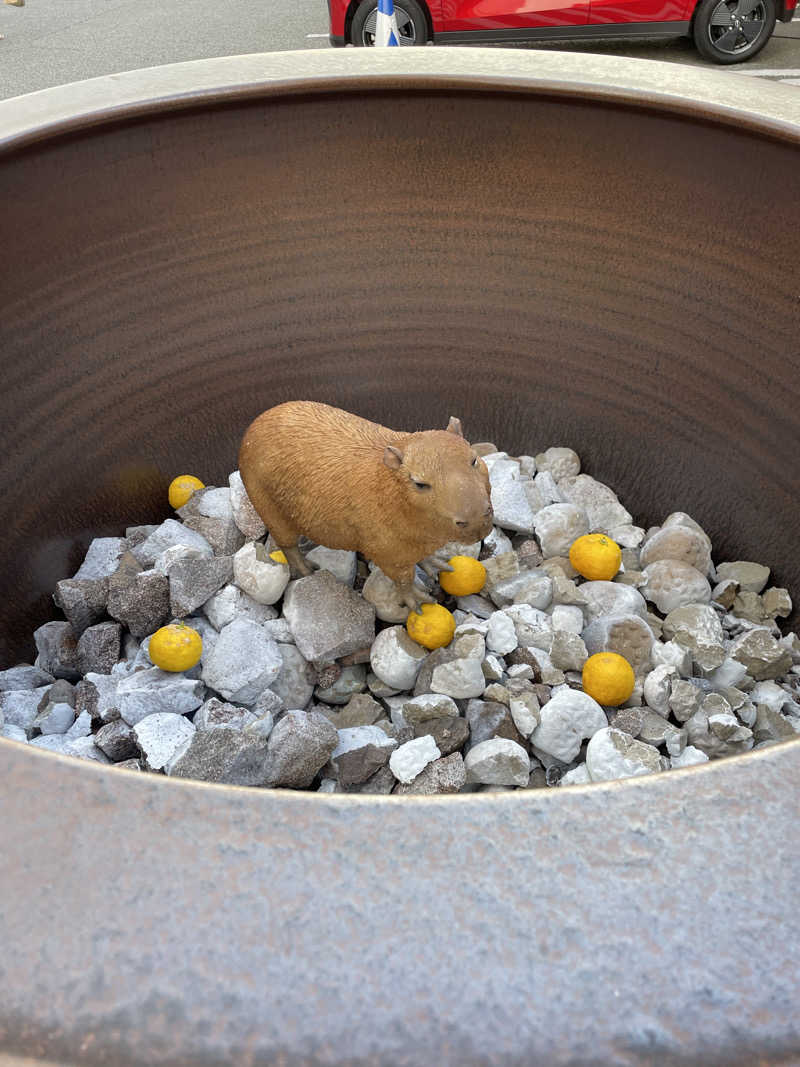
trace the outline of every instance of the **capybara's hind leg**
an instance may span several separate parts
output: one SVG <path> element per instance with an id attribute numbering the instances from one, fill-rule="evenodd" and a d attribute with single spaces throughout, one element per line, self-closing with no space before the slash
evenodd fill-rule
<path id="1" fill-rule="evenodd" d="M 290 565 L 298 574 L 305 576 L 309 575 L 314 571 L 300 551 L 298 546 L 299 532 L 285 516 L 269 494 L 259 485 L 247 489 L 249 498 L 274 541 L 285 554 Z"/>
<path id="2" fill-rule="evenodd" d="M 312 574 L 314 569 L 302 554 L 298 546 L 296 545 L 282 548 L 292 569 L 304 576 Z"/>

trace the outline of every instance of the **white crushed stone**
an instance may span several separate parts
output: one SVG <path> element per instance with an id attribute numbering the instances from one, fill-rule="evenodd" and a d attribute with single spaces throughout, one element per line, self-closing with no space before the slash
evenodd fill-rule
<path id="1" fill-rule="evenodd" d="M 493 738 L 481 742 L 471 748 L 464 759 L 467 782 L 492 785 L 512 785 L 523 786 L 527 785 L 530 769 L 530 760 L 524 748 L 514 741 L 506 738 Z"/>
<path id="2" fill-rule="evenodd" d="M 185 559 L 199 560 L 213 558 L 213 551 L 210 545 L 206 551 L 195 546 L 183 545 L 173 545 L 162 552 L 155 560 L 153 568 L 156 572 L 168 576 L 171 568 L 179 561 Z"/>
<path id="3" fill-rule="evenodd" d="M 488 588 L 489 595 L 496 606 L 501 608 L 512 603 L 527 603 L 541 609 L 546 608 L 552 599 L 552 581 L 543 571 L 520 571 L 509 576 L 493 582 Z"/>
<path id="4" fill-rule="evenodd" d="M 188 747 L 195 732 L 195 727 L 182 715 L 166 712 L 159 712 L 147 716 L 135 725 L 133 731 L 136 741 L 151 770 L 159 770 L 166 767 L 172 762 L 176 762 Z"/>
<path id="5" fill-rule="evenodd" d="M 127 541 L 123 538 L 95 538 L 90 544 L 83 562 L 73 577 L 77 579 L 97 579 L 110 576 L 115 572 L 121 557 L 127 549 Z"/>
<path id="6" fill-rule="evenodd" d="M 482 544 L 449 543 L 418 564 L 416 582 L 452 607 L 435 582 L 443 561 L 456 554 L 480 558 L 488 572 L 484 590 L 456 600 L 456 636 L 449 647 L 430 653 L 410 640 L 404 626 L 407 613 L 392 582 L 372 564 L 367 571 L 353 552 L 316 546 L 305 553 L 318 570 L 309 578 L 290 581 L 290 568 L 268 559 L 266 532 L 235 470 L 224 487 L 210 487 L 161 525 L 129 527 L 124 538 L 95 538 L 75 578 L 99 583 L 114 574 L 126 551 L 154 575 L 171 576 L 170 588 L 196 573 L 191 561 L 210 560 L 219 571 L 233 557 L 233 578 L 194 608 L 205 587 L 171 601 L 203 638 L 202 662 L 186 673 L 161 672 L 148 661 L 149 634 L 122 632 L 120 660 L 107 676 L 90 672 L 80 682 L 67 623 L 52 623 L 36 634 L 38 662 L 0 671 L 0 736 L 67 755 L 110 762 L 93 738 L 100 727 L 135 737 L 146 770 L 169 773 L 196 735 L 205 743 L 216 730 L 272 752 L 269 782 L 325 792 L 385 792 L 408 785 L 436 760 L 460 762 L 449 788 L 485 791 L 576 784 L 656 773 L 746 751 L 800 734 L 800 639 L 775 624 L 792 610 L 788 590 L 769 587 L 770 569 L 750 560 L 713 563 L 711 539 L 690 515 L 676 511 L 648 531 L 637 525 L 612 489 L 583 472 L 575 451 L 559 446 L 528 456 L 487 455 L 496 523 Z M 623 654 L 636 670 L 636 687 L 625 707 L 607 713 L 579 687 L 585 657 L 605 649 Z M 574 538 L 595 530 L 607 532 L 623 549 L 623 567 L 613 581 L 584 581 L 567 562 Z M 413 791 L 427 793 L 439 779 L 436 764 Z"/>
<path id="7" fill-rule="evenodd" d="M 474 619 L 488 620 L 494 610 L 494 606 L 490 600 L 480 594 L 472 594 L 468 596 L 457 598 L 457 606 L 456 610 L 459 614 L 458 617 L 454 611 L 454 617 L 459 618 L 461 613 L 466 613 Z"/>
<path id="8" fill-rule="evenodd" d="M 224 628 L 210 654 L 202 658 L 202 678 L 206 685 L 234 704 L 251 704 L 279 675 L 283 666 L 283 660 L 277 644 L 258 623 L 244 618 L 237 618 Z"/>
<path id="9" fill-rule="evenodd" d="M 330 549 L 323 546 L 317 546 L 306 553 L 306 559 L 321 570 L 327 570 L 338 580 L 352 587 L 356 576 L 357 560 L 356 553 L 352 551 Z"/>
<path id="10" fill-rule="evenodd" d="M 408 701 L 408 695 L 388 695 L 382 699 L 388 705 L 389 711 L 389 715 L 392 725 L 399 729 L 409 728 L 409 724 L 405 718 L 403 709 Z"/>
<path id="11" fill-rule="evenodd" d="M 521 580 L 518 584 L 512 598 L 514 604 L 526 605 L 542 611 L 550 607 L 553 602 L 554 592 L 554 583 L 552 577 L 542 570 L 536 569 L 520 576 Z"/>
<path id="12" fill-rule="evenodd" d="M 25 730 L 18 726 L 9 722 L 4 724 L 0 730 L 0 736 L 9 740 L 26 743 L 28 739 Z"/>
<path id="13" fill-rule="evenodd" d="M 671 757 L 670 762 L 672 768 L 678 768 L 690 766 L 708 762 L 709 758 L 704 752 L 692 746 L 687 745 L 681 754 Z"/>
<path id="14" fill-rule="evenodd" d="M 269 688 L 277 694 L 287 708 L 304 708 L 309 703 L 315 688 L 315 673 L 307 661 L 293 644 L 276 644 L 282 661 L 282 665 L 277 676 L 269 684 Z M 271 636 L 269 631 L 264 627 L 266 634 Z"/>
<path id="15" fill-rule="evenodd" d="M 729 649 L 732 658 L 744 664 L 752 677 L 759 681 L 770 679 L 783 675 L 792 666 L 792 657 L 790 651 L 780 644 L 767 628 L 758 627 L 734 638 Z"/>
<path id="16" fill-rule="evenodd" d="M 489 683 L 501 680 L 504 672 L 504 662 L 502 658 L 489 653 L 484 660 L 482 666 L 485 679 Z"/>
<path id="17" fill-rule="evenodd" d="M 579 474 L 562 478 L 559 483 L 559 488 L 565 499 L 578 506 L 588 518 L 591 532 L 610 533 L 610 530 L 621 525 L 632 524 L 632 516 L 621 504 L 613 490 L 586 474 Z"/>
<path id="18" fill-rule="evenodd" d="M 758 682 L 749 693 L 749 698 L 756 705 L 765 705 L 775 712 L 780 712 L 784 706 L 791 706 L 792 700 L 788 693 L 772 680 Z"/>
<path id="19" fill-rule="evenodd" d="M 681 677 L 686 678 L 691 677 L 693 665 L 691 650 L 684 646 L 673 641 L 655 641 L 651 648 L 651 662 L 653 666 L 665 665 L 674 667 Z"/>
<path id="20" fill-rule="evenodd" d="M 647 619 L 647 607 L 645 599 L 637 589 L 614 581 L 592 580 L 581 583 L 580 590 L 585 602 L 584 611 L 588 622 L 600 617 L 635 614 Z"/>
<path id="21" fill-rule="evenodd" d="M 356 727 L 343 728 L 338 731 L 338 742 L 330 757 L 331 761 L 348 752 L 355 751 L 369 745 L 374 745 L 380 748 L 396 748 L 397 742 L 390 737 L 379 727 L 375 725 L 365 725 Z"/>
<path id="22" fill-rule="evenodd" d="M 677 608 L 688 605 L 708 603 L 711 598 L 711 587 L 706 577 L 692 565 L 683 561 L 671 559 L 658 559 L 646 566 L 643 572 L 645 581 L 641 588 L 646 599 L 654 603 L 661 614 L 667 614 Z"/>
<path id="23" fill-rule="evenodd" d="M 534 529 L 541 546 L 544 559 L 557 556 L 567 556 L 571 545 L 577 538 L 589 533 L 589 521 L 585 511 L 571 503 L 555 503 L 542 508 L 534 518 Z"/>
<path id="24" fill-rule="evenodd" d="M 678 675 L 676 668 L 670 665 L 660 665 L 651 670 L 644 679 L 643 692 L 644 700 L 648 706 L 662 716 L 669 715 L 669 704 L 672 682 Z"/>
<path id="25" fill-rule="evenodd" d="M 554 503 L 565 503 L 566 499 L 559 486 L 553 474 L 550 470 L 544 470 L 537 473 L 533 481 L 533 487 L 537 496 L 539 509 Z"/>
<path id="26" fill-rule="evenodd" d="M 552 626 L 554 631 L 566 631 L 580 635 L 585 626 L 585 618 L 582 606 L 559 604 L 553 607 L 551 615 Z"/>
<path id="27" fill-rule="evenodd" d="M 237 617 L 242 616 L 257 622 L 263 622 L 277 618 L 277 611 L 273 606 L 260 604 L 234 584 L 228 584 L 210 597 L 202 606 L 202 612 L 218 633 Z M 282 624 L 288 628 L 286 621 L 281 619 Z"/>
<path id="28" fill-rule="evenodd" d="M 509 667 L 507 672 L 509 679 L 517 679 L 521 678 L 526 679 L 530 679 L 534 677 L 534 671 L 532 666 L 528 664 L 516 664 Z"/>
<path id="29" fill-rule="evenodd" d="M 640 562 L 643 568 L 654 562 L 667 559 L 682 562 L 691 566 L 702 575 L 708 575 L 711 565 L 711 557 L 707 539 L 703 533 L 685 525 L 673 524 L 662 528 L 645 540 L 640 552 Z"/>
<path id="30" fill-rule="evenodd" d="M 386 684 L 399 690 L 412 689 L 427 652 L 410 638 L 404 626 L 396 625 L 382 630 L 376 637 L 370 650 L 370 664 L 374 673 Z"/>
<path id="31" fill-rule="evenodd" d="M 238 470 L 231 473 L 229 477 L 230 502 L 233 519 L 237 527 L 250 541 L 263 537 L 266 531 L 265 525 L 251 503 L 244 486 Z"/>
<path id="32" fill-rule="evenodd" d="M 731 580 L 735 581 L 741 591 L 759 593 L 764 589 L 769 578 L 770 569 L 760 564 L 747 561 L 736 561 L 734 562 L 724 562 L 718 565 L 716 569 L 717 577 L 719 581 Z"/>
<path id="33" fill-rule="evenodd" d="M 522 736 L 526 738 L 530 737 L 540 722 L 541 714 L 538 700 L 533 693 L 521 693 L 516 697 L 512 697 L 509 701 L 509 709 L 515 726 Z"/>
<path id="34" fill-rule="evenodd" d="M 434 668 L 430 687 L 433 692 L 447 695 L 455 699 L 465 699 L 478 697 L 482 694 L 486 684 L 480 661 L 473 658 L 461 658 L 438 666 Z"/>
<path id="35" fill-rule="evenodd" d="M 259 604 L 271 605 L 277 602 L 283 594 L 290 579 L 290 570 L 289 566 L 270 559 L 265 546 L 257 542 L 248 542 L 233 556 L 234 581 L 237 586 Z"/>
<path id="36" fill-rule="evenodd" d="M 704 647 L 723 647 L 724 635 L 720 620 L 713 608 L 705 604 L 682 606 L 668 613 L 663 623 L 663 632 L 668 639 L 682 637 L 685 644 L 694 650 Z M 724 654 L 720 663 L 725 659 Z"/>
<path id="37" fill-rule="evenodd" d="M 580 473 L 581 461 L 576 452 L 570 448 L 554 446 L 534 456 L 536 467 L 539 471 L 549 471 L 556 482 L 566 477 L 573 476 Z"/>
<path id="38" fill-rule="evenodd" d="M 496 460 L 490 469 L 491 501 L 494 513 L 494 522 L 501 528 L 518 532 L 529 533 L 533 531 L 534 513 L 525 490 L 525 483 L 520 480 L 521 476 L 520 465 L 512 460 Z"/>
<path id="39" fill-rule="evenodd" d="M 592 781 L 586 763 L 582 762 L 561 776 L 558 782 L 559 787 L 588 784 Z"/>
<path id="40" fill-rule="evenodd" d="M 178 673 L 165 672 L 156 667 L 146 670 L 138 671 L 120 680 L 116 687 L 116 694 L 114 704 L 123 720 L 133 727 L 153 713 L 168 713 L 182 715 L 190 714 L 203 703 L 203 684 Z"/>
<path id="41" fill-rule="evenodd" d="M 192 498 L 200 515 L 211 518 L 232 519 L 231 490 L 227 487 L 210 487 L 193 494 Z"/>
<path id="42" fill-rule="evenodd" d="M 392 773 L 401 783 L 408 784 L 431 762 L 441 757 L 441 753 L 432 736 L 425 736 L 408 741 L 396 748 L 392 753 L 389 759 L 389 766 Z"/>
<path id="43" fill-rule="evenodd" d="M 609 534 L 614 541 L 622 548 L 636 548 L 643 542 L 645 535 L 645 529 L 631 524 L 623 524 L 609 529 Z"/>
<path id="44" fill-rule="evenodd" d="M 570 631 L 554 630 L 549 651 L 550 658 L 554 668 L 566 671 L 581 671 L 588 657 L 588 651 L 580 635 Z"/>
<path id="45" fill-rule="evenodd" d="M 138 546 L 132 551 L 136 558 L 141 564 L 147 567 L 152 567 L 157 559 L 168 549 L 177 545 L 196 548 L 202 553 L 209 553 L 213 556 L 213 549 L 205 537 L 177 520 L 171 518 L 166 520 Z"/>
<path id="46" fill-rule="evenodd" d="M 512 543 L 510 538 L 498 526 L 494 526 L 492 530 L 483 542 L 483 548 L 489 552 L 492 556 L 507 553 L 512 551 Z"/>
<path id="47" fill-rule="evenodd" d="M 47 694 L 49 687 L 41 687 L 29 690 L 8 690 L 0 692 L 0 712 L 4 715 L 5 725 L 12 725 L 21 729 L 28 735 L 32 729 L 37 716 L 39 703 Z"/>
<path id="48" fill-rule="evenodd" d="M 622 615 L 602 616 L 596 618 L 583 630 L 582 637 L 589 655 L 605 651 L 614 652 L 626 658 L 637 675 L 645 670 L 651 661 L 651 650 L 654 640 L 653 634 L 647 622 L 638 615 L 626 614 Z"/>
<path id="49" fill-rule="evenodd" d="M 735 687 L 747 677 L 747 666 L 729 656 L 723 660 L 720 666 L 708 673 L 707 679 L 711 685 L 717 688 Z"/>
<path id="50" fill-rule="evenodd" d="M 506 655 L 518 647 L 518 640 L 513 621 L 508 614 L 501 611 L 496 611 L 490 616 L 486 639 L 486 645 L 488 649 L 500 655 Z"/>
<path id="51" fill-rule="evenodd" d="M 603 781 L 656 773 L 662 769 L 661 758 L 656 747 L 633 739 L 623 732 L 612 727 L 606 727 L 596 732 L 590 739 L 586 752 L 586 767 L 592 781 Z"/>
<path id="52" fill-rule="evenodd" d="M 48 705 L 43 712 L 39 713 L 33 724 L 44 734 L 66 734 L 75 722 L 75 712 L 71 705 L 63 701 Z"/>
<path id="53" fill-rule="evenodd" d="M 533 643 L 537 635 L 545 633 L 551 633 L 553 628 L 552 619 L 544 610 L 538 609 L 526 603 L 519 603 L 500 609 L 512 619 L 519 644 L 527 646 Z"/>
<path id="54" fill-rule="evenodd" d="M 454 717 L 459 715 L 459 708 L 452 698 L 444 694 L 426 693 L 407 701 L 402 707 L 402 714 L 406 723 L 411 724 L 427 721 L 434 718 Z"/>
<path id="55" fill-rule="evenodd" d="M 592 698 L 581 691 L 566 689 L 556 693 L 540 710 L 540 725 L 531 734 L 531 742 L 539 749 L 568 764 L 578 755 L 582 741 L 591 737 L 599 730 L 607 726 L 607 718 L 601 706 Z"/>
<path id="56" fill-rule="evenodd" d="M 482 662 L 486 654 L 486 643 L 484 639 L 480 634 L 471 633 L 456 636 L 449 647 L 450 647 L 457 658 L 472 658 L 477 659 Z"/>

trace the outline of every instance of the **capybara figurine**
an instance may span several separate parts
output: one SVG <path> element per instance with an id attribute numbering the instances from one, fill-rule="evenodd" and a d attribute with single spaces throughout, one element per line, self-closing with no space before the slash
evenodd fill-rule
<path id="1" fill-rule="evenodd" d="M 471 544 L 487 536 L 493 526 L 488 468 L 463 437 L 459 420 L 451 417 L 446 430 L 398 432 L 326 404 L 298 400 L 278 405 L 258 416 L 244 434 L 238 460 L 242 480 L 255 509 L 295 570 L 306 575 L 312 570 L 297 546 L 300 534 L 328 548 L 360 551 L 396 583 L 401 601 L 412 610 L 433 599 L 414 585 L 414 565 L 450 541 Z"/>

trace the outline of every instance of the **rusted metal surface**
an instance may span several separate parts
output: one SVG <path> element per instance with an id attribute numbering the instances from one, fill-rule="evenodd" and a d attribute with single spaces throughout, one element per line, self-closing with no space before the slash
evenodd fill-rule
<path id="1" fill-rule="evenodd" d="M 0 340 L 7 370 L 0 398 L 0 487 L 5 519 L 0 660 L 31 657 L 30 629 L 50 617 L 53 583 L 74 571 L 91 536 L 166 517 L 165 484 L 186 469 L 214 485 L 232 469 L 241 432 L 256 413 L 286 398 L 317 398 L 408 430 L 460 416 L 468 433 L 515 452 L 568 443 L 645 525 L 685 509 L 708 528 L 718 557 L 759 559 L 796 593 L 800 330 L 796 275 L 800 241 L 800 118 L 791 91 L 703 72 L 682 96 L 655 63 L 539 54 L 422 50 L 411 57 L 313 53 L 192 64 L 134 75 L 0 105 L 2 241 L 6 265 Z M 648 1064 L 790 1062 L 800 1051 L 795 1005 L 799 958 L 793 892 L 800 870 L 794 803 L 800 742 L 656 779 L 526 795 L 413 798 L 319 797 L 202 786 L 98 768 L 0 741 L 0 1050 L 65 1063 L 114 1064 Z"/>

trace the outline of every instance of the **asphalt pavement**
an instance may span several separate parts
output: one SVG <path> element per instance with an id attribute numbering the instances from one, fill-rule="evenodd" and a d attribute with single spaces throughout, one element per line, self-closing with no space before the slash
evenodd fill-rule
<path id="1" fill-rule="evenodd" d="M 0 98 L 7 98 L 77 80 L 134 69 L 187 60 L 263 52 L 329 47 L 327 38 L 328 20 L 326 0 L 292 0 L 288 4 L 270 0 L 53 0 L 27 0 L 22 8 L 0 3 Z M 729 69 L 733 74 L 766 78 L 800 86 L 800 17 L 788 25 L 779 24 L 772 40 L 755 60 Z M 689 41 L 652 41 L 533 45 L 520 47 L 591 52 L 705 66 Z"/>
<path id="2" fill-rule="evenodd" d="M 328 48 L 328 20 L 326 0 L 292 0 L 288 4 L 272 0 L 27 0 L 24 8 L 0 4 L 0 32 L 6 36 L 0 43 L 0 99 L 77 80 L 134 69 L 196 59 L 271 51 L 283 51 L 317 47 Z M 310 33 L 323 34 L 309 39 Z"/>

